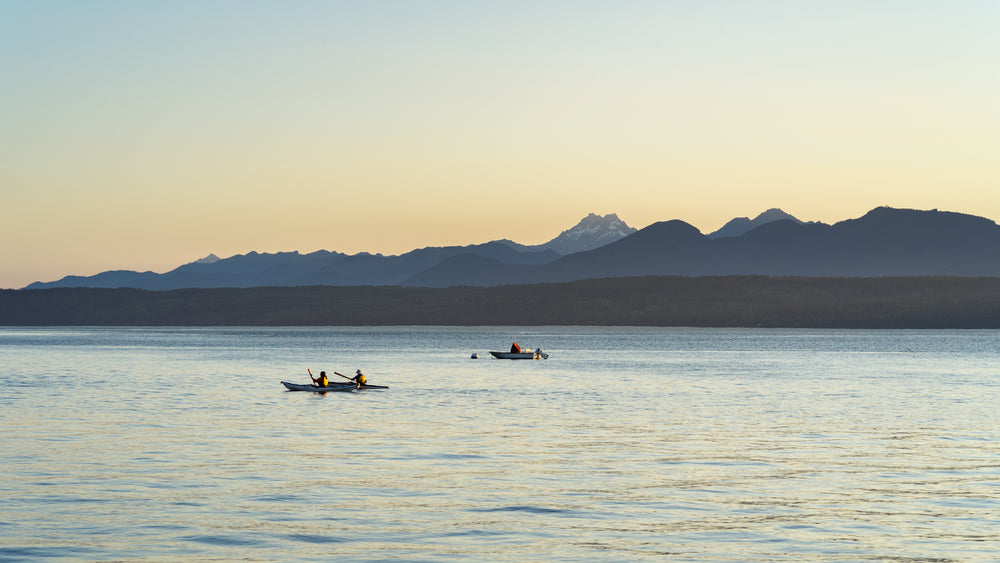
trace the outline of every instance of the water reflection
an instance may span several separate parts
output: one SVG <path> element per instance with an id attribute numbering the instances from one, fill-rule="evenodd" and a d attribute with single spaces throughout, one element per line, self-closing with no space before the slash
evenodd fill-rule
<path id="1" fill-rule="evenodd" d="M 555 328 L 392 328 L 384 329 L 0 329 L 2 372 L 0 459 L 5 493 L 0 501 L 0 559 L 289 559 L 714 560 L 990 559 L 1000 547 L 994 527 L 1000 516 L 997 429 L 1000 389 L 996 377 L 998 333 L 989 331 L 807 331 Z M 393 387 L 384 393 L 287 393 L 278 381 L 306 381 L 306 367 L 363 371 L 373 380 Z M 518 362 L 469 358 L 512 338 L 552 351 L 550 360 Z"/>

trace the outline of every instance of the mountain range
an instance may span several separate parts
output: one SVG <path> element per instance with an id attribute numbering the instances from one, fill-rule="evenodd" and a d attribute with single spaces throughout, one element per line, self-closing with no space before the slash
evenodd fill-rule
<path id="1" fill-rule="evenodd" d="M 600 247 L 636 232 L 615 214 L 601 216 L 591 213 L 573 227 L 562 232 L 552 240 L 538 245 L 522 245 L 506 239 L 466 246 L 427 247 L 396 256 L 365 253 L 351 255 L 323 250 L 307 254 L 296 252 L 262 253 L 252 252 L 223 259 L 212 254 L 163 274 L 125 270 L 106 271 L 92 276 L 67 276 L 55 282 L 34 282 L 24 289 L 41 289 L 63 287 L 135 288 L 153 290 L 192 288 L 331 285 L 408 285 L 409 278 L 452 257 L 470 255 L 503 264 L 516 265 L 538 265 L 553 261 L 561 256 Z"/>
<path id="2" fill-rule="evenodd" d="M 592 214 L 544 245 L 524 246 L 505 239 L 470 246 L 430 247 L 395 256 L 365 253 L 350 255 L 325 250 L 303 255 L 296 252 L 269 254 L 252 253 L 220 259 L 212 255 L 166 273 L 111 271 L 88 277 L 68 276 L 56 282 L 30 284 L 26 289 L 62 287 L 128 287 L 156 290 L 187 288 L 328 285 L 392 285 L 422 287 L 483 286 L 561 282 L 597 278 L 666 275 L 694 276 L 747 274 L 777 276 L 838 277 L 924 276 L 931 275 L 970 276 L 1000 276 L 1000 226 L 988 219 L 960 213 L 879 207 L 858 218 L 831 224 L 801 221 L 779 209 L 770 209 L 754 219 L 736 218 L 708 236 L 681 220 L 660 221 L 638 231 L 613 214 L 602 217 Z"/>

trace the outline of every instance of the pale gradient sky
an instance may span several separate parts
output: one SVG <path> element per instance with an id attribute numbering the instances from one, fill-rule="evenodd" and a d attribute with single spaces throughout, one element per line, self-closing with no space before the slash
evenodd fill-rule
<path id="1" fill-rule="evenodd" d="M 590 213 L 616 213 L 633 227 L 680 218 L 709 233 L 731 219 L 778 207 L 804 220 L 831 222 L 856 217 L 879 205 L 965 212 L 1000 221 L 1000 1 L 610 1 L 524 2 L 420 1 L 329 2 L 175 1 L 171 2 L 0 0 L 0 288 L 116 269 L 166 271 L 204 256 L 317 249 L 395 254 L 426 246 L 478 243 L 505 237 L 526 244 L 545 242 Z"/>

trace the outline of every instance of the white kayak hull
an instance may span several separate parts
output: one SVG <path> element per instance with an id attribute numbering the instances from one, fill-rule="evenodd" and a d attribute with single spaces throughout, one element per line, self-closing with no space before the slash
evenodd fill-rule
<path id="1" fill-rule="evenodd" d="M 280 382 L 290 391 L 307 391 L 323 393 L 328 392 L 349 392 L 357 390 L 357 385 L 353 384 L 337 384 L 324 387 L 319 387 L 309 384 L 297 384 L 284 381 Z"/>

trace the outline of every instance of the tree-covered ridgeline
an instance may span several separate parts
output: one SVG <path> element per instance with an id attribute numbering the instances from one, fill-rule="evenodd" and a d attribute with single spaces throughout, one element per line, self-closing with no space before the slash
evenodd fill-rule
<path id="1" fill-rule="evenodd" d="M 403 325 L 507 326 L 570 325 L 633 326 L 869 328 L 1000 328 L 1000 278 L 934 277 L 826 278 L 745 276 L 694 277 L 652 276 L 644 277 L 596 279 L 565 283 L 487 287 L 419 288 L 387 286 L 336 287 L 332 286 L 187 289 L 166 291 L 84 288 L 0 291 L 0 325 L 13 326 L 356 326 Z"/>

